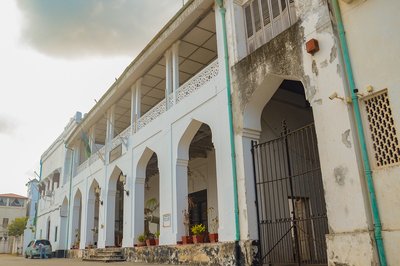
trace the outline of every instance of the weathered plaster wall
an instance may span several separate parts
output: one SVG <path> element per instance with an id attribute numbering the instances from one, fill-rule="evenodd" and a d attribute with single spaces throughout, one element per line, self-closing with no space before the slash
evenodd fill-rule
<path id="1" fill-rule="evenodd" d="M 371 86 L 377 91 L 387 88 L 398 139 L 400 128 L 400 92 L 399 88 L 400 78 L 398 65 L 400 61 L 400 35 L 396 33 L 400 27 L 399 13 L 400 9 L 400 2 L 395 0 L 380 0 L 374 1 L 356 0 L 349 4 L 340 1 L 340 5 L 354 73 L 356 85 L 360 92 L 365 93 L 367 86 Z M 400 198 L 399 194 L 400 188 L 400 165 L 395 165 L 390 167 L 376 168 L 371 146 L 369 146 L 369 152 L 377 198 L 383 229 L 383 239 L 389 265 L 400 265 L 400 257 L 397 252 L 400 245 Z M 365 126 L 367 141 L 370 141 L 368 126 Z M 368 121 L 364 115 L 364 122 Z"/>
<path id="2" fill-rule="evenodd" d="M 358 250 L 352 252 L 350 261 L 356 265 L 364 265 L 356 261 L 368 261 L 368 265 L 376 262 L 372 241 L 364 241 L 362 245 L 355 244 L 360 239 L 370 239 L 370 218 L 367 194 L 365 193 L 363 176 L 360 172 L 358 156 L 350 106 L 340 100 L 330 100 L 329 96 L 336 91 L 339 96 L 346 96 L 345 80 L 343 78 L 341 63 L 338 57 L 337 39 L 331 22 L 329 10 L 326 1 L 296 1 L 296 12 L 300 19 L 297 23 L 274 39 L 240 61 L 232 67 L 233 96 L 236 143 L 243 155 L 238 155 L 239 162 L 238 169 L 240 185 L 240 212 L 245 213 L 253 213 L 254 186 L 250 169 L 251 161 L 247 158 L 246 149 L 250 149 L 249 139 L 256 139 L 261 130 L 260 115 L 263 108 L 278 87 L 283 79 L 292 79 L 299 80 L 304 84 L 306 97 L 312 107 L 315 122 L 327 210 L 329 229 L 328 254 L 334 253 L 334 256 L 328 256 L 330 263 L 348 263 L 349 257 L 348 250 Z M 313 55 L 306 53 L 304 42 L 312 38 L 318 39 L 320 51 Z M 241 219 L 242 225 L 247 224 L 249 228 L 243 228 L 250 238 L 255 236 L 252 230 L 256 225 L 253 214 L 247 219 Z M 348 241 L 342 236 L 351 237 L 355 241 Z"/>

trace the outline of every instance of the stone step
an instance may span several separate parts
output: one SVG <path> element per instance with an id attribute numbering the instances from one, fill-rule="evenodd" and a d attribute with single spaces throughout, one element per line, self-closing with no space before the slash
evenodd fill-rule
<path id="1" fill-rule="evenodd" d="M 103 257 L 101 258 L 108 257 L 123 257 L 123 255 L 121 254 L 110 254 L 112 255 L 108 254 L 98 254 L 94 255 L 90 255 L 93 257 Z"/>
<path id="2" fill-rule="evenodd" d="M 91 258 L 86 258 L 82 260 L 85 261 L 96 261 L 101 262 L 99 261 L 104 262 L 121 262 L 125 261 L 125 259 L 120 257 L 118 258 L 107 258 L 93 257 L 89 257 Z"/>
<path id="3" fill-rule="evenodd" d="M 122 252 L 96 252 L 96 255 L 109 256 L 118 255 L 122 255 Z"/>

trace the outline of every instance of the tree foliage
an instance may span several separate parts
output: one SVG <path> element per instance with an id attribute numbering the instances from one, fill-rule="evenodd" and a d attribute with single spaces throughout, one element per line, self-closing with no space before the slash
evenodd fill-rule
<path id="1" fill-rule="evenodd" d="M 8 229 L 8 235 L 11 236 L 19 236 L 23 234 L 27 223 L 28 217 L 20 217 L 22 218 L 17 218 L 9 224 Z"/>

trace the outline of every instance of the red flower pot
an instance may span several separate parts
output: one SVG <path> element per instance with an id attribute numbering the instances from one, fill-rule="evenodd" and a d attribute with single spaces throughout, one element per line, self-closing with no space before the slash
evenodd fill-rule
<path id="1" fill-rule="evenodd" d="M 193 242 L 192 243 L 192 238 L 189 236 L 182 236 L 182 243 L 185 244 L 192 244 Z"/>
<path id="2" fill-rule="evenodd" d="M 159 245 L 159 239 L 155 239 L 155 245 Z"/>
<path id="3" fill-rule="evenodd" d="M 210 233 L 209 236 L 210 242 L 213 243 L 219 242 L 218 241 L 218 233 Z"/>
<path id="4" fill-rule="evenodd" d="M 152 246 L 156 244 L 155 240 L 153 239 L 147 239 L 146 242 L 147 247 L 148 246 Z"/>
<path id="5" fill-rule="evenodd" d="M 204 243 L 204 236 L 202 235 L 193 235 L 193 243 L 197 244 L 198 243 Z"/>

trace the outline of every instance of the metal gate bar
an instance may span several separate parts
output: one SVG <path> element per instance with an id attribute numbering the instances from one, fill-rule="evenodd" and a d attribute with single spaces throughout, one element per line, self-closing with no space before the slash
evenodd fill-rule
<path id="1" fill-rule="evenodd" d="M 325 203 L 314 123 L 291 132 L 288 131 L 284 122 L 282 136 L 267 142 L 258 144 L 253 142 L 252 149 L 255 183 L 260 253 L 260 264 L 265 265 L 277 265 L 281 264 L 302 265 L 315 265 L 327 264 L 326 244 L 325 237 L 328 231 Z"/>

